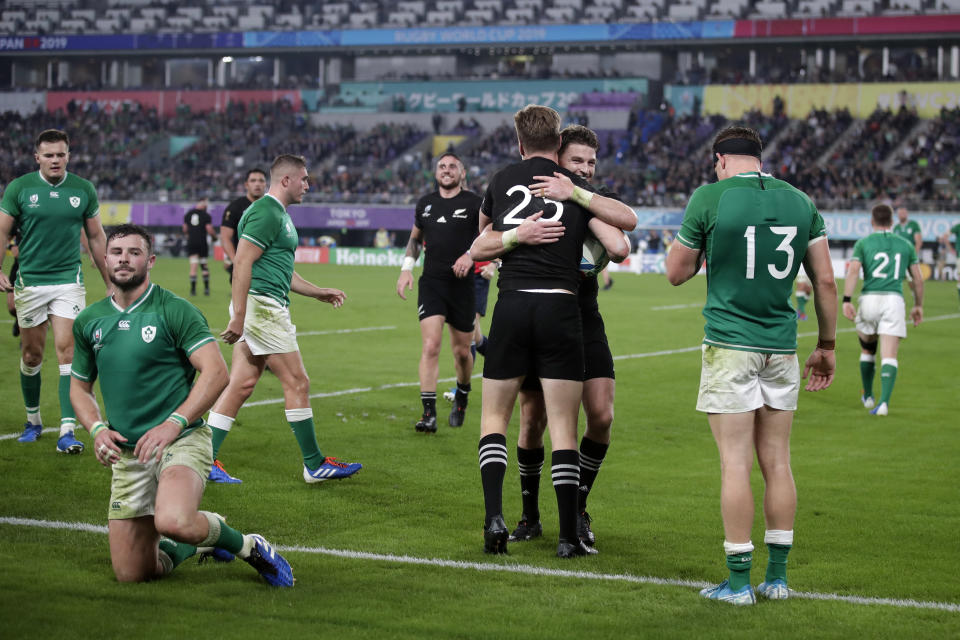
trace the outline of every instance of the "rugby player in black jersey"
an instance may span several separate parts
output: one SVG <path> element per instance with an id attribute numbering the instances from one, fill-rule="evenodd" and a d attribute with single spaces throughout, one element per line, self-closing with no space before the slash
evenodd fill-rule
<path id="1" fill-rule="evenodd" d="M 265 171 L 259 168 L 253 168 L 247 172 L 244 183 L 245 195 L 239 197 L 230 202 L 224 211 L 220 228 L 220 235 L 221 243 L 224 253 L 224 268 L 228 273 L 232 285 L 233 265 L 239 240 L 236 234 L 237 226 L 245 210 L 254 202 L 265 194 L 267 182 Z"/>
<path id="2" fill-rule="evenodd" d="M 611 427 L 614 415 L 615 378 L 613 360 L 598 305 L 599 278 L 586 275 L 581 283 L 578 295 L 583 334 L 585 368 L 582 401 L 586 418 L 586 429 L 580 441 L 580 479 L 577 510 L 577 531 L 579 539 L 592 547 L 595 543 L 590 517 L 586 510 L 587 500 L 609 446 Z M 520 521 L 510 537 L 509 541 L 523 541 L 542 535 L 538 502 L 540 473 L 544 460 L 543 436 L 546 426 L 544 399 L 537 378 L 527 375 L 520 392 L 521 418 L 517 449 L 523 511 Z M 599 146 L 597 135 L 590 129 L 581 125 L 569 125 L 561 131 L 562 144 L 559 153 L 559 163 L 561 167 L 588 181 L 594 177 Z M 590 202 L 591 213 L 602 206 L 617 217 L 614 221 L 631 231 L 636 225 L 636 216 L 630 207 L 621 203 L 616 195 L 600 187 L 600 191 Z M 565 202 L 573 196 L 574 184 L 563 173 L 545 177 L 530 185 L 531 190 L 545 189 L 548 197 Z"/>
<path id="3" fill-rule="evenodd" d="M 468 251 L 478 232 L 480 196 L 463 188 L 464 168 L 458 157 L 450 152 L 438 157 L 435 174 L 438 190 L 424 196 L 417 202 L 414 222 L 396 288 L 399 296 L 405 300 L 405 292 L 413 288 L 413 267 L 422 250 L 426 246 L 423 271 L 418 283 L 418 311 L 422 340 L 422 349 L 419 365 L 420 393 L 423 410 L 422 419 L 415 424 L 416 431 L 432 433 L 437 431 L 436 395 L 443 324 L 448 323 L 457 379 L 457 387 L 449 422 L 451 427 L 462 427 L 467 405 L 473 362 L 470 348 L 475 322 L 474 264 Z"/>
<path id="4" fill-rule="evenodd" d="M 479 462 L 485 501 L 484 548 L 489 553 L 506 553 L 508 534 L 502 515 L 502 485 L 507 463 L 506 431 L 520 387 L 528 372 L 536 372 L 542 386 L 552 445 L 552 476 L 558 502 L 559 528 L 558 557 L 573 557 L 597 552 L 577 538 L 577 492 L 579 485 L 579 457 L 576 449 L 577 423 L 584 373 L 583 339 L 577 293 L 581 278 L 579 269 L 582 247 L 588 227 L 614 258 L 624 259 L 629 251 L 622 231 L 594 217 L 587 209 L 596 196 L 589 184 L 557 165 L 560 143 L 560 115 L 548 107 L 529 105 L 514 115 L 522 161 L 504 168 L 491 178 L 480 212 L 481 233 L 469 251 L 475 260 L 503 256 L 498 285 L 500 290 L 492 319 L 484 366 Z M 546 186 L 532 190 L 529 186 L 562 174 L 577 187 L 568 201 L 547 198 Z"/>

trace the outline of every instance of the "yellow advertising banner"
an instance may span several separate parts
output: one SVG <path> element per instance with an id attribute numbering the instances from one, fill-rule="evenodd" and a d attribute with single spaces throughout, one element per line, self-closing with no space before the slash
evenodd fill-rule
<path id="1" fill-rule="evenodd" d="M 447 150 L 452 146 L 454 147 L 462 142 L 466 136 L 462 135 L 435 135 L 433 139 L 433 149 L 432 147 L 433 156 L 435 157 Z"/>
<path id="2" fill-rule="evenodd" d="M 100 202 L 100 215 L 102 223 L 104 227 L 129 223 L 131 220 L 131 202 Z"/>
<path id="3" fill-rule="evenodd" d="M 897 109 L 904 104 L 909 108 L 915 108 L 920 118 L 936 117 L 944 106 L 949 109 L 960 106 L 960 83 L 937 83 L 802 84 L 792 85 L 713 85 L 704 87 L 703 112 L 721 114 L 731 118 L 739 118 L 751 110 L 758 110 L 767 115 L 772 114 L 774 100 L 778 96 L 783 100 L 786 113 L 790 118 L 804 118 L 813 108 L 831 110 L 847 108 L 856 118 L 867 118 L 876 109 Z"/>

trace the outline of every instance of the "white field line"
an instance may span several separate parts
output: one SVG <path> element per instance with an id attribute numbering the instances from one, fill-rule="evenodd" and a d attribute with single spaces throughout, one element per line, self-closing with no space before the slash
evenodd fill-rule
<path id="1" fill-rule="evenodd" d="M 419 386 L 419 381 L 412 382 L 400 382 L 381 385 L 360 387 L 328 392 L 322 392 L 310 395 L 310 399 L 316 399 L 358 394 L 395 388 Z M 697 351 L 701 349 L 701 345 L 690 347 L 657 351 L 651 352 L 614 356 L 613 360 L 620 360 L 635 359 L 679 354 Z M 243 407 L 252 407 L 279 404 L 284 402 L 284 398 L 273 398 L 244 403 Z M 930 322 L 960 318 L 960 314 L 948 314 L 926 318 L 923 322 Z M 837 333 L 844 333 L 855 332 L 855 327 L 837 329 Z M 812 337 L 818 335 L 817 332 L 800 333 L 797 337 Z M 7 434 L 0 437 L 0 441 L 19 436 L 17 434 Z M 443 383 L 456 381 L 454 377 L 438 379 L 438 382 Z M 387 327 L 361 329 L 366 331 L 382 329 L 387 329 Z M 478 372 L 471 377 L 475 378 L 482 377 Z M 338 330 L 345 332 L 352 330 Z"/>
<path id="2" fill-rule="evenodd" d="M 650 309 L 654 311 L 658 311 L 675 310 L 691 308 L 703 307 L 704 303 L 702 302 L 696 302 L 698 303 L 680 304 L 650 307 Z"/>
<path id="3" fill-rule="evenodd" d="M 501 564 L 461 561 L 333 549 L 323 547 L 275 546 L 278 550 L 286 552 L 316 554 L 356 560 L 364 560 L 485 572 L 501 572 L 543 577 L 551 577 L 681 587 L 691 589 L 699 589 L 711 585 L 705 582 L 624 574 L 607 574 L 584 571 L 561 570 L 520 564 Z M 858 605 L 883 605 L 904 608 L 937 610 L 960 613 L 960 604 L 946 602 L 922 601 L 911 599 L 885 598 L 810 592 L 792 592 L 792 597 L 805 599 L 837 601 Z M 107 534 L 107 527 L 88 523 L 51 521 L 11 517 L 0 517 L 0 524 L 86 532 Z"/>
<path id="4" fill-rule="evenodd" d="M 8 440 L 17 438 L 22 434 L 18 433 L 10 433 L 6 434 L 0 435 L 0 441 Z M 59 427 L 50 427 L 48 428 L 42 429 L 42 433 L 52 433 L 54 432 L 59 433 Z"/>
<path id="5" fill-rule="evenodd" d="M 343 334 L 395 330 L 397 326 L 380 326 L 376 327 L 365 327 L 349 329 L 298 332 L 296 337 L 309 336 L 332 335 Z"/>

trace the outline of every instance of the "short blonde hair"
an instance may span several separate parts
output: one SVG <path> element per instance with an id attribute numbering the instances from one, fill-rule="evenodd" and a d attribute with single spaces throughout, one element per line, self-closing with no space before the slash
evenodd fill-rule
<path id="1" fill-rule="evenodd" d="M 561 118 L 558 112 L 549 107 L 531 104 L 518 111 L 514 117 L 518 139 L 526 152 L 555 152 L 559 150 L 561 143 L 561 137 L 560 130 Z"/>

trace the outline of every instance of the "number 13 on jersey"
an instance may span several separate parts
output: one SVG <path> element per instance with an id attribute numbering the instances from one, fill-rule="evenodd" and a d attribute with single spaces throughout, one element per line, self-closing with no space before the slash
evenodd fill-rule
<path id="1" fill-rule="evenodd" d="M 795 259 L 795 252 L 791 243 L 797 235 L 797 226 L 782 226 L 760 227 L 761 236 L 758 240 L 758 227 L 750 224 L 743 235 L 746 243 L 746 255 L 745 276 L 746 280 L 754 280 L 756 276 L 757 260 L 759 259 L 770 275 L 777 280 L 782 280 L 791 276 Z M 766 229 L 775 237 L 767 239 L 763 237 Z M 771 248 L 771 242 L 780 242 L 775 248 Z M 777 266 L 785 261 L 782 269 Z"/>

